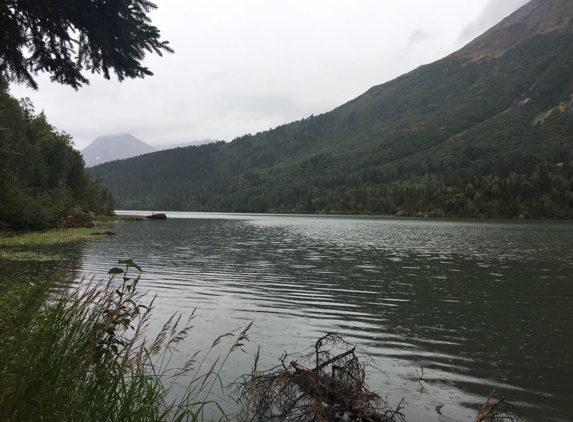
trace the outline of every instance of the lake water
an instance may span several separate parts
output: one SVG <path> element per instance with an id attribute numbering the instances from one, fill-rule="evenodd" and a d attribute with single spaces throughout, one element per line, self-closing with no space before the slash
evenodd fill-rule
<path id="1" fill-rule="evenodd" d="M 473 221 L 351 217 L 169 213 L 166 221 L 114 223 L 110 226 L 118 235 L 84 243 L 80 272 L 103 277 L 109 268 L 117 265 L 117 259 L 131 258 L 143 268 L 141 286 L 157 294 L 156 317 L 162 320 L 175 311 L 188 313 L 197 308 L 196 328 L 173 362 L 182 362 L 198 349 L 206 350 L 218 335 L 254 322 L 245 351 L 232 354 L 221 375 L 227 383 L 250 370 L 257 347 L 261 346 L 260 370 L 276 365 L 282 353 L 306 350 L 325 332 L 337 332 L 372 356 L 380 370 L 369 373 L 369 384 L 395 407 L 403 397 L 408 421 L 473 421 L 478 407 L 495 387 L 500 396 L 509 396 L 529 421 L 573 421 L 573 224 L 569 222 L 517 221 Z M 441 404 L 442 417 L 434 409 Z M 423 383 L 418 383 L 424 367 Z"/>

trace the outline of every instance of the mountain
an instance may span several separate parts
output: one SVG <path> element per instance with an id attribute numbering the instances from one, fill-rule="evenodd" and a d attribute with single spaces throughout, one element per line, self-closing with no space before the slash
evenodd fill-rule
<path id="1" fill-rule="evenodd" d="M 90 167 L 107 162 L 117 160 L 129 158 L 157 151 L 157 149 L 129 134 L 123 134 L 121 135 L 115 135 L 99 136 L 89 145 L 81 151 L 86 167 Z"/>
<path id="2" fill-rule="evenodd" d="M 471 42 L 454 55 L 475 60 L 500 56 L 526 39 L 538 35 L 554 32 L 567 32 L 571 30 L 573 11 L 573 2 L 565 0 L 554 1 L 550 0 L 532 0 L 532 1 L 498 24 Z"/>
<path id="3" fill-rule="evenodd" d="M 573 3 L 569 0 L 533 0 L 459 51 L 384 84 L 373 87 L 360 96 L 325 114 L 314 116 L 254 135 L 246 135 L 227 142 L 155 153 L 118 163 L 109 163 L 90 169 L 107 183 L 114 195 L 117 208 L 209 211 L 390 214 L 463 217 L 548 218 L 573 218 Z"/>

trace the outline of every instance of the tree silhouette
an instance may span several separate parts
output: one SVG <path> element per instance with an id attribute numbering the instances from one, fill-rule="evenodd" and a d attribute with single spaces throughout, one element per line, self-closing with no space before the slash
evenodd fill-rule
<path id="1" fill-rule="evenodd" d="M 110 72 L 114 72 L 120 81 L 126 78 L 141 78 L 152 75 L 151 71 L 140 63 L 147 52 L 154 53 L 173 52 L 166 41 L 160 41 L 160 31 L 150 23 L 148 13 L 157 7 L 154 3 L 144 0 L 2 0 L 0 4 L 0 72 L 7 80 L 25 84 L 37 90 L 38 85 L 34 78 L 39 72 L 51 73 L 51 80 L 77 88 L 90 82 L 81 72 L 84 68 L 94 73 L 102 73 L 106 79 L 110 79 Z"/>

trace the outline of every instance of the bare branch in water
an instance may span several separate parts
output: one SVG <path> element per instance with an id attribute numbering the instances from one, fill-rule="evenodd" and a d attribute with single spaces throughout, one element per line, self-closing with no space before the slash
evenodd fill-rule
<path id="1" fill-rule="evenodd" d="M 504 397 L 500 399 L 491 406 L 490 403 L 496 390 L 494 389 L 485 402 L 481 405 L 474 422 L 521 422 L 522 418 L 516 408 Z"/>
<path id="2" fill-rule="evenodd" d="M 395 422 L 403 420 L 401 402 L 395 409 L 391 409 L 386 401 L 376 394 L 368 390 L 365 384 L 366 366 L 356 355 L 356 348 L 334 333 L 329 333 L 318 340 L 313 348 L 306 355 L 292 355 L 291 365 L 285 365 L 288 354 L 283 355 L 279 366 L 267 371 L 257 371 L 256 366 L 250 374 L 242 377 L 236 384 L 240 399 L 244 406 L 245 420 L 286 420 L 298 422 L 351 420 L 352 421 Z M 304 365 L 314 364 L 312 370 Z"/>

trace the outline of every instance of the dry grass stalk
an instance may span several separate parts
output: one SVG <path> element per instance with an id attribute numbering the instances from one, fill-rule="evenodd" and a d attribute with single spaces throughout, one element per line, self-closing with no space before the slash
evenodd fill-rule
<path id="1" fill-rule="evenodd" d="M 503 397 L 492 405 L 490 403 L 496 391 L 495 388 L 490 394 L 487 399 L 480 407 L 474 422 L 520 422 L 522 420 L 516 408 Z"/>

